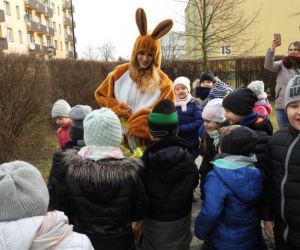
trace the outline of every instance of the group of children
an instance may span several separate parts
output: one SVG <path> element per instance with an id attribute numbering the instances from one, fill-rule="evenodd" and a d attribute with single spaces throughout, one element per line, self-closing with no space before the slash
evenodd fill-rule
<path id="1" fill-rule="evenodd" d="M 252 82 L 249 86 L 232 90 L 218 79 L 211 79 L 210 91 L 202 95 L 201 91 L 208 87 L 194 86 L 196 97 L 192 97 L 189 78 L 179 77 L 174 80 L 175 104 L 168 100 L 159 101 L 148 116 L 148 128 L 151 135 L 151 141 L 140 159 L 125 157 L 120 147 L 122 139 L 122 127 L 119 119 L 113 111 L 107 108 L 93 110 L 88 105 L 77 105 L 72 108 L 65 100 L 59 100 L 53 105 L 52 115 L 59 127 L 57 132 L 61 151 L 54 154 L 52 167 L 49 178 L 48 190 L 39 172 L 27 162 L 18 161 L 2 164 L 0 168 L 0 196 L 10 201 L 0 204 L 0 248 L 18 249 L 21 241 L 28 245 L 23 249 L 38 249 L 78 247 L 78 249 L 136 249 L 136 242 L 134 238 L 132 223 L 142 220 L 142 235 L 139 243 L 142 250 L 167 249 L 188 250 L 192 238 L 191 227 L 191 210 L 194 190 L 200 180 L 202 205 L 195 223 L 195 236 L 204 241 L 204 249 L 250 249 L 267 249 L 263 239 L 260 221 L 264 221 L 265 232 L 275 237 L 277 249 L 300 249 L 300 223 L 298 185 L 300 178 L 298 150 L 299 146 L 300 116 L 300 75 L 296 75 L 288 84 L 285 96 L 285 107 L 290 125 L 272 135 L 272 125 L 267 117 L 271 110 L 261 81 Z M 10 232 L 26 228 L 27 235 L 20 233 L 20 240 L 14 243 Z M 199 171 L 194 161 L 199 153 L 203 158 Z M 199 129 L 204 123 L 204 133 L 199 145 Z M 259 104 L 266 109 L 262 113 L 256 112 Z M 207 103 L 201 106 L 197 97 Z M 205 71 L 201 76 L 207 81 L 207 76 Z"/>

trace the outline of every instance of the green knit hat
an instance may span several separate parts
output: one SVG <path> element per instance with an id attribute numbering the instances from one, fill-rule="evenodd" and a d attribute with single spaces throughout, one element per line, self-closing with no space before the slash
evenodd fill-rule
<path id="1" fill-rule="evenodd" d="M 157 137 L 163 137 L 171 135 L 175 135 L 177 134 L 178 126 L 178 118 L 176 108 L 173 102 L 169 100 L 163 100 L 158 103 L 157 103 L 148 117 L 148 124 L 149 130 L 152 136 Z"/>

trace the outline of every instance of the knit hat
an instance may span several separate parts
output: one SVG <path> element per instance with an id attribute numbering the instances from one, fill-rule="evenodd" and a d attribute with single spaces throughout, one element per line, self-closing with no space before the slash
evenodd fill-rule
<path id="1" fill-rule="evenodd" d="M 49 196 L 47 187 L 40 172 L 35 167 L 28 163 L 23 161 L 13 161 L 11 162 L 0 164 L 0 222 L 18 220 L 24 218 L 45 215 L 49 204 Z"/>
<path id="2" fill-rule="evenodd" d="M 208 69 L 203 72 L 201 74 L 199 78 L 200 79 L 200 83 L 205 80 L 208 80 L 214 83 L 215 83 L 214 73 L 210 70 Z"/>
<path id="3" fill-rule="evenodd" d="M 181 84 L 185 86 L 188 90 L 189 94 L 190 92 L 190 80 L 186 77 L 182 76 L 177 78 L 174 80 L 174 89 L 176 85 Z"/>
<path id="4" fill-rule="evenodd" d="M 202 113 L 202 118 L 206 120 L 217 122 L 221 123 L 225 121 L 225 112 L 223 107 L 222 106 L 222 101 L 224 101 L 220 98 L 215 98 L 217 99 L 210 100 L 205 106 Z"/>
<path id="5" fill-rule="evenodd" d="M 228 110 L 237 115 L 244 116 L 251 114 L 256 101 L 258 100 L 255 93 L 250 89 L 249 88 L 241 87 L 228 94 L 223 100 L 222 104 L 224 108 Z"/>
<path id="6" fill-rule="evenodd" d="M 216 81 L 212 88 L 211 89 L 208 97 L 211 99 L 218 98 L 223 98 L 229 93 L 233 91 L 227 84 L 221 81 Z"/>
<path id="7" fill-rule="evenodd" d="M 285 93 L 284 103 L 285 111 L 287 107 L 291 102 L 297 101 L 300 101 L 300 74 L 296 75 L 292 78 L 289 81 L 287 85 Z"/>
<path id="8" fill-rule="evenodd" d="M 151 112 L 148 117 L 148 125 L 150 133 L 155 137 L 162 137 L 170 135 L 174 135 L 177 134 L 178 126 L 178 120 L 176 108 L 173 102 L 169 100 L 162 100 L 156 104 Z"/>
<path id="9" fill-rule="evenodd" d="M 117 115 L 111 110 L 107 108 L 100 108 L 102 109 L 95 110 L 88 114 L 85 118 L 83 122 L 84 132 L 84 141 L 87 146 L 102 146 L 119 147 L 121 142 L 122 136 L 121 124 L 119 119 Z"/>
<path id="10" fill-rule="evenodd" d="M 87 114 L 90 114 L 88 113 L 92 112 L 92 108 L 90 106 L 86 105 L 77 105 L 73 107 L 72 108 L 69 114 L 69 118 L 72 120 L 71 123 L 71 128 L 69 133 L 72 140 L 75 141 L 79 140 L 83 140 L 83 121 Z"/>
<path id="11" fill-rule="evenodd" d="M 257 135 L 253 130 L 247 127 L 243 126 L 241 126 L 228 131 L 222 135 L 221 134 L 220 141 L 220 148 L 222 153 L 226 153 L 234 155 L 242 155 L 247 156 L 252 153 L 254 153 L 255 146 L 257 145 L 258 136 Z"/>
<path id="12" fill-rule="evenodd" d="M 251 89 L 257 96 L 257 97 L 259 100 L 261 99 L 265 99 L 267 98 L 267 94 L 268 93 L 264 92 L 264 83 L 265 82 L 261 81 L 255 80 L 257 81 L 252 81 L 247 87 Z"/>
<path id="13" fill-rule="evenodd" d="M 52 113 L 51 111 L 52 118 L 61 117 L 68 117 L 71 109 L 70 105 L 65 101 L 66 100 L 61 99 L 55 102 L 52 108 Z"/>

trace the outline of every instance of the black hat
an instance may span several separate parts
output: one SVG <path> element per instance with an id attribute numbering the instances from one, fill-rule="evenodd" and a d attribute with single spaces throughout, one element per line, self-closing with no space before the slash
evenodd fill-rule
<path id="1" fill-rule="evenodd" d="M 252 153 L 254 153 L 255 146 L 257 145 L 258 136 L 257 135 L 253 130 L 247 127 L 243 126 L 239 127 L 231 130 L 230 129 L 228 133 L 224 133 L 220 138 L 220 149 L 222 153 L 226 153 L 234 155 L 242 155 L 247 156 Z"/>
<path id="2" fill-rule="evenodd" d="M 149 132 L 155 137 L 162 137 L 170 135 L 174 135 L 177 134 L 178 126 L 178 120 L 176 108 L 173 102 L 169 100 L 163 100 L 161 101 L 155 105 L 152 111 L 149 115 L 148 118 L 148 122 Z"/>
<path id="3" fill-rule="evenodd" d="M 201 74 L 199 78 L 200 79 L 200 83 L 205 80 L 208 80 L 214 83 L 215 83 L 214 73 L 210 70 L 208 69 L 203 72 Z"/>
<path id="4" fill-rule="evenodd" d="M 237 115 L 246 116 L 252 113 L 252 110 L 254 106 L 256 101 L 258 101 L 256 94 L 250 89 L 249 88 L 241 87 L 228 94 L 223 100 L 222 104 L 224 108 L 228 110 Z"/>

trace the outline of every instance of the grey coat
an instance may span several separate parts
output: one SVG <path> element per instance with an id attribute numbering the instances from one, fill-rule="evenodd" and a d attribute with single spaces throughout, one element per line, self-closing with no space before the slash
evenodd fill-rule
<path id="1" fill-rule="evenodd" d="M 282 60 L 276 61 L 274 63 L 274 54 L 276 53 L 269 48 L 267 51 L 264 64 L 264 68 L 271 72 L 273 72 L 278 73 L 276 81 L 275 92 L 275 109 L 284 109 L 284 96 L 286 88 L 288 82 L 293 76 L 297 74 L 297 72 L 296 71 L 292 69 L 288 69 L 282 64 Z"/>

